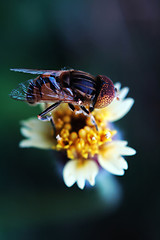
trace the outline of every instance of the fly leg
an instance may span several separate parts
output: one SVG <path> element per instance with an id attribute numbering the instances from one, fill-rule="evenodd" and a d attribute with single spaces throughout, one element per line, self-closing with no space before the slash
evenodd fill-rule
<path id="1" fill-rule="evenodd" d="M 54 109 L 60 105 L 61 101 L 60 101 L 58 102 L 57 102 L 47 108 L 41 113 L 38 115 L 38 119 L 42 121 L 50 121 L 52 126 L 54 130 L 55 133 L 56 131 L 55 125 L 53 119 L 53 118 L 50 114 L 50 116 L 45 114 L 49 113 Z"/>
<path id="2" fill-rule="evenodd" d="M 75 108 L 73 104 L 69 103 L 68 104 L 69 108 L 73 111 L 75 110 Z"/>
<path id="3" fill-rule="evenodd" d="M 95 120 L 94 116 L 93 116 L 83 105 L 79 107 L 83 110 L 82 111 L 87 115 L 90 115 L 92 123 L 93 123 L 96 128 L 97 132 L 98 131 L 98 127 Z"/>
<path id="4" fill-rule="evenodd" d="M 38 115 L 38 119 L 42 120 L 43 122 L 43 120 L 46 121 L 44 120 L 48 121 L 48 116 L 42 117 L 45 115 L 50 112 L 54 109 L 60 105 L 61 101 L 57 102 L 53 104 L 44 110 L 43 112 Z"/>

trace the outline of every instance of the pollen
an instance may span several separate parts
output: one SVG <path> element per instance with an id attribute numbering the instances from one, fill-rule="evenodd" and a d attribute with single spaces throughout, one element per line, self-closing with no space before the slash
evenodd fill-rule
<path id="1" fill-rule="evenodd" d="M 60 136 L 64 139 L 68 139 L 68 138 L 70 134 L 68 129 L 63 128 L 60 133 Z"/>
<path id="2" fill-rule="evenodd" d="M 78 134 L 75 132 L 71 132 L 70 136 L 70 140 L 74 142 L 78 137 Z"/>
<path id="3" fill-rule="evenodd" d="M 64 124 L 65 123 L 70 123 L 71 119 L 69 115 L 67 115 L 63 117 Z"/>
<path id="4" fill-rule="evenodd" d="M 66 129 L 70 131 L 72 127 L 71 124 L 67 123 L 64 125 L 64 129 Z"/>
<path id="5" fill-rule="evenodd" d="M 74 112 L 70 110 L 66 104 L 62 104 L 62 105 L 58 107 L 58 110 L 53 112 L 53 116 L 55 120 L 56 132 L 56 139 L 57 143 L 56 148 L 58 150 L 65 150 L 68 158 L 71 159 L 78 159 L 82 161 L 82 162 L 86 159 L 91 158 L 89 159 L 94 159 L 95 155 L 99 153 L 100 146 L 107 142 L 112 141 L 112 137 L 116 134 L 116 131 L 108 129 L 106 125 L 106 121 L 104 116 L 98 112 L 93 112 L 96 122 L 98 126 L 98 132 L 96 129 L 93 123 L 92 124 L 91 116 L 82 114 L 77 108 Z"/>
<path id="6" fill-rule="evenodd" d="M 87 132 L 86 131 L 85 129 L 80 129 L 78 133 L 79 137 L 85 139 L 86 137 Z"/>

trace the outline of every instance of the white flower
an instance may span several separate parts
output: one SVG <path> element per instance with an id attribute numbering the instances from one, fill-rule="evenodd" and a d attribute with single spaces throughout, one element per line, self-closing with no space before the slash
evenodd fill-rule
<path id="1" fill-rule="evenodd" d="M 56 142 L 54 138 L 53 137 L 53 130 L 51 126 L 50 122 L 43 122 L 35 118 L 31 118 L 25 121 L 21 121 L 22 127 L 21 129 L 21 133 L 24 137 L 28 138 L 23 140 L 19 143 L 20 147 L 34 147 L 44 149 L 50 149 L 55 147 Z"/>
<path id="2" fill-rule="evenodd" d="M 93 187 L 95 184 L 95 178 L 98 172 L 98 165 L 92 160 L 86 159 L 88 160 L 72 160 L 68 161 L 64 167 L 63 172 L 63 176 L 65 184 L 69 187 L 71 187 L 76 181 L 79 188 L 83 189 L 85 185 L 85 180 L 89 180 L 88 181 Z"/>
<path id="3" fill-rule="evenodd" d="M 118 140 L 120 141 L 113 141 L 109 143 L 105 144 L 100 147 L 100 152 L 98 156 L 98 160 L 100 165 L 105 169 L 111 173 L 117 175 L 124 175 L 124 170 L 126 170 L 128 169 L 128 165 L 126 161 L 122 156 L 131 156 L 137 153 L 136 152 L 133 148 L 126 146 L 127 145 L 127 141 L 122 141 Z"/>
<path id="4" fill-rule="evenodd" d="M 68 108 L 67 104 L 62 104 L 52 112 L 56 128 L 56 135 L 54 137 L 52 125 L 48 122 L 44 122 L 34 118 L 22 122 L 21 134 L 27 139 L 20 141 L 20 147 L 35 147 L 43 149 L 53 149 L 65 152 L 68 160 L 64 166 L 63 171 L 63 177 L 65 184 L 70 188 L 75 182 L 81 190 L 84 187 L 87 180 L 92 186 L 95 185 L 95 179 L 100 169 L 102 168 L 115 175 L 123 175 L 128 166 L 126 161 L 122 156 L 130 156 L 136 153 L 134 149 L 127 146 L 127 141 L 115 141 L 113 137 L 117 131 L 109 129 L 109 123 L 118 120 L 128 113 L 135 101 L 131 98 L 125 98 L 129 90 L 127 87 L 120 89 L 120 83 L 116 83 L 115 86 L 117 88 L 118 92 L 119 101 L 115 98 L 111 104 L 107 107 L 99 110 L 95 109 L 93 112 L 99 131 L 96 130 L 89 117 L 83 114 L 77 114 Z"/>

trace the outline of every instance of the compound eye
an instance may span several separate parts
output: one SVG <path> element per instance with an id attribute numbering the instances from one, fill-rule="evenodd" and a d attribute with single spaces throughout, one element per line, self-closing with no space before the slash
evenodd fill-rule
<path id="1" fill-rule="evenodd" d="M 112 81 L 107 77 L 105 76 L 100 75 L 97 77 L 97 81 L 101 81 L 100 84 L 100 89 L 99 94 L 98 96 L 94 107 L 97 108 L 103 108 L 107 106 L 112 102 L 115 97 L 116 91 Z"/>

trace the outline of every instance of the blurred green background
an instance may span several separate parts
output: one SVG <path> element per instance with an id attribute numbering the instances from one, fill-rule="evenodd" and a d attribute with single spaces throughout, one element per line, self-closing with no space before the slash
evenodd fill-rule
<path id="1" fill-rule="evenodd" d="M 159 117 L 160 102 L 159 85 L 159 72 L 160 14 L 160 1 L 140 0 L 121 1 L 115 0 L 104 1 L 98 0 L 87 1 L 83 0 L 44 0 L 0 1 L 0 67 L 1 129 L 0 190 L 0 239 L 15 240 L 24 239 L 28 240 L 55 239 L 87 239 L 104 237 L 108 240 L 123 237 L 123 239 L 160 239 L 159 223 L 160 205 L 159 170 L 160 166 L 159 155 Z M 36 149 L 21 149 L 17 146 L 22 138 L 19 131 L 19 121 L 39 114 L 39 107 L 31 108 L 25 103 L 13 101 L 8 95 L 17 84 L 28 79 L 30 75 L 11 72 L 10 68 L 60 69 L 64 67 L 69 67 L 86 71 L 96 75 L 101 74 L 107 75 L 115 82 L 120 81 L 122 85 L 130 88 L 129 96 L 135 98 L 135 105 L 129 114 L 115 124 L 122 131 L 122 135 L 137 152 L 136 156 L 128 158 L 129 168 L 124 177 L 116 177 L 122 189 L 123 195 L 119 206 L 106 202 L 97 197 L 97 188 L 81 191 L 75 186 L 69 189 L 65 187 L 54 160 L 61 157 L 58 153 L 54 154 L 50 152 Z"/>

